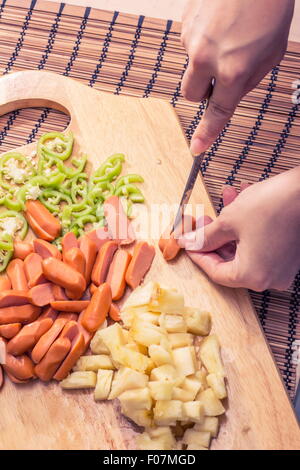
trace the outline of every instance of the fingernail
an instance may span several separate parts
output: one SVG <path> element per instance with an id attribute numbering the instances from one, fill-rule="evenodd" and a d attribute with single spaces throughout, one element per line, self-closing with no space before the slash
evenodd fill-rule
<path id="1" fill-rule="evenodd" d="M 193 156 L 197 156 L 198 155 L 206 150 L 207 146 L 204 140 L 203 140 L 199 137 L 194 137 L 191 142 L 190 149 L 191 152 Z"/>

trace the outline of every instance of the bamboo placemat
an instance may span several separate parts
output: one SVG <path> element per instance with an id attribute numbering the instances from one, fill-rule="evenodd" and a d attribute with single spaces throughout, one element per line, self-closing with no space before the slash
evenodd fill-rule
<path id="1" fill-rule="evenodd" d="M 203 106 L 187 102 L 180 96 L 180 83 L 187 64 L 186 54 L 180 44 L 180 25 L 171 21 L 165 21 L 112 12 L 103 11 L 37 0 L 7 0 L 0 3 L 0 68 L 3 74 L 26 69 L 45 69 L 72 77 L 90 86 L 117 94 L 125 94 L 143 97 L 153 96 L 168 100 L 174 107 L 189 140 L 202 115 Z M 243 99 L 236 112 L 208 153 L 202 168 L 204 178 L 217 210 L 222 208 L 220 196 L 223 183 L 232 184 L 238 187 L 241 179 L 254 182 L 276 174 L 300 164 L 300 132 L 299 105 L 292 102 L 292 83 L 300 79 L 300 47 L 291 43 L 280 67 L 275 67 L 259 85 Z M 300 303 L 300 272 L 290 290 L 284 292 L 266 291 L 262 293 L 250 293 L 268 340 L 291 398 L 295 391 L 295 366 L 292 359 L 292 343 L 300 337 L 299 307 Z M 65 129 L 68 118 L 59 112 L 47 109 L 28 109 L 10 113 L 0 118 L 0 145 L 2 151 L 30 142 L 46 131 Z"/>

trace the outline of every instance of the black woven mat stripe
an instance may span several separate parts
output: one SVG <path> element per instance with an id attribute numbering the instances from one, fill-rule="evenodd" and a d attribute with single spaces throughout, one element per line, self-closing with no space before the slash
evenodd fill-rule
<path id="1" fill-rule="evenodd" d="M 180 93 L 180 83 L 188 62 L 179 40 L 179 29 L 174 23 L 115 13 L 104 13 L 95 17 L 91 9 L 68 9 L 58 3 L 56 11 L 49 13 L 46 4 L 21 0 L 17 7 L 8 0 L 0 5 L 0 70 L 4 73 L 17 70 L 34 68 L 52 70 L 75 78 L 92 86 L 119 94 L 123 93 L 138 96 L 153 96 L 167 99 L 174 106 L 188 138 L 191 137 L 203 114 L 204 105 L 185 102 Z M 202 171 L 216 207 L 221 209 L 220 198 L 223 183 L 238 185 L 240 179 L 246 178 L 251 182 L 263 179 L 300 163 L 299 146 L 299 117 L 298 108 L 290 105 L 291 83 L 300 76 L 300 54 L 294 51 L 288 51 L 282 63 L 252 92 L 244 99 L 230 122 L 224 129 L 207 154 L 202 167 Z M 251 294 L 255 306 L 289 392 L 293 396 L 295 385 L 295 368 L 291 360 L 291 344 L 296 339 L 300 339 L 299 304 L 300 279 L 298 275 L 291 289 L 285 293 L 269 292 Z M 42 113 L 38 110 L 20 110 L 0 118 L 0 146 L 5 150 L 35 139 L 42 133 L 48 130 L 64 128 L 67 123 L 67 117 L 53 110 L 43 109 Z M 23 128 L 28 128 L 27 135 Z"/>

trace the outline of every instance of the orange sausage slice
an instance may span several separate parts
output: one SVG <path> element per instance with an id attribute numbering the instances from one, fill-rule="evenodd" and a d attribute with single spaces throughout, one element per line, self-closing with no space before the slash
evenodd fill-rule
<path id="1" fill-rule="evenodd" d="M 109 315 L 111 319 L 117 322 L 120 321 L 120 310 L 118 306 L 114 303 L 112 301 L 109 311 Z"/>
<path id="2" fill-rule="evenodd" d="M 71 349 L 67 356 L 56 372 L 53 377 L 56 380 L 60 381 L 64 379 L 80 357 L 86 350 L 86 346 L 83 334 L 79 332 L 73 339 L 71 345 Z"/>
<path id="3" fill-rule="evenodd" d="M 80 301 L 82 300 L 74 301 L 68 300 L 66 301 L 53 301 L 51 302 L 51 306 L 55 309 L 59 311 L 68 312 L 76 312 L 80 313 L 81 312 L 89 306 L 90 301 Z"/>
<path id="4" fill-rule="evenodd" d="M 28 323 L 34 321 L 39 315 L 41 310 L 39 307 L 28 304 L 26 305 L 17 306 L 1 308 L 0 311 L 0 325 L 11 323 Z"/>
<path id="5" fill-rule="evenodd" d="M 31 243 L 20 241 L 16 240 L 15 242 L 14 240 L 14 253 L 13 257 L 16 258 L 18 258 L 24 260 L 29 254 L 33 252 L 33 247 Z"/>
<path id="6" fill-rule="evenodd" d="M 56 310 L 55 310 L 50 306 L 48 306 L 44 308 L 42 313 L 39 318 L 40 319 L 46 318 L 50 318 L 54 321 L 57 317 L 58 314 Z"/>
<path id="7" fill-rule="evenodd" d="M 63 262 L 57 259 L 52 257 L 53 258 L 48 258 L 42 261 L 43 272 L 45 276 L 48 280 L 65 288 L 72 294 L 72 298 L 79 299 L 82 295 L 86 287 L 86 283 L 84 277 L 80 273 L 70 266 Z"/>
<path id="8" fill-rule="evenodd" d="M 98 250 L 96 243 L 93 241 L 86 235 L 85 235 L 81 237 L 79 246 L 84 256 L 85 260 L 85 272 L 84 276 L 88 284 L 90 282 L 91 274 L 94 265 Z"/>
<path id="9" fill-rule="evenodd" d="M 32 378 L 25 380 L 20 380 L 15 377 L 10 373 L 7 371 L 6 370 L 6 374 L 11 381 L 12 382 L 18 384 L 23 384 L 28 383 L 31 379 Z"/>
<path id="10" fill-rule="evenodd" d="M 155 254 L 155 250 L 154 246 L 150 245 L 146 242 L 140 241 L 142 242 L 138 242 L 134 248 L 132 258 L 128 267 L 125 278 L 128 285 L 134 290 L 140 283 L 150 268 L 154 258 Z"/>
<path id="11" fill-rule="evenodd" d="M 0 292 L 0 308 L 15 306 L 25 305 L 31 302 L 28 294 L 29 290 L 14 290 L 10 289 L 12 290 L 8 290 Z"/>
<path id="12" fill-rule="evenodd" d="M 67 232 L 62 238 L 61 243 L 62 247 L 62 251 L 63 261 L 64 259 L 64 255 L 69 249 L 78 247 L 78 241 L 74 233 L 72 232 Z"/>
<path id="13" fill-rule="evenodd" d="M 28 356 L 24 355 L 18 356 L 16 357 L 8 353 L 6 355 L 6 362 L 3 366 L 4 370 L 9 373 L 13 375 L 17 379 L 22 380 L 26 380 L 31 378 L 35 375 L 34 372 L 34 365 L 32 361 Z"/>
<path id="14" fill-rule="evenodd" d="M 48 305 L 50 302 L 54 301 L 54 297 L 52 289 L 52 283 L 44 283 L 39 285 L 32 287 L 29 291 L 30 302 L 34 305 L 41 307 L 44 306 Z"/>
<path id="15" fill-rule="evenodd" d="M 112 297 L 110 285 L 108 283 L 104 283 L 99 287 L 93 295 L 89 304 L 87 308 L 83 313 L 80 321 L 83 327 L 89 332 L 95 332 L 99 328 L 106 318 L 111 304 Z"/>
<path id="16" fill-rule="evenodd" d="M 68 250 L 68 251 L 64 253 L 64 262 L 70 266 L 81 274 L 85 277 L 85 267 L 86 263 L 84 255 L 80 249 L 81 248 L 75 247 Z"/>
<path id="17" fill-rule="evenodd" d="M 36 253 L 40 255 L 42 259 L 45 259 L 49 257 L 54 257 L 58 259 L 61 259 L 62 257 L 61 253 L 56 246 L 43 239 L 35 239 L 33 242 L 34 250 Z"/>
<path id="18" fill-rule="evenodd" d="M 88 232 L 83 236 L 89 237 L 88 238 L 96 244 L 98 252 L 103 245 L 103 244 L 111 238 L 110 234 L 107 228 L 105 227 L 101 227 Z M 80 241 L 81 243 L 81 238 Z"/>
<path id="19" fill-rule="evenodd" d="M 95 284 L 91 283 L 89 287 L 90 293 L 92 296 L 97 289 L 97 286 Z"/>
<path id="20" fill-rule="evenodd" d="M 92 272 L 91 278 L 96 287 L 105 282 L 110 265 L 114 255 L 118 247 L 118 243 L 114 241 L 107 241 L 102 247 L 98 253 Z"/>
<path id="21" fill-rule="evenodd" d="M 159 241 L 159 247 L 163 254 L 164 260 L 169 261 L 175 258 L 181 249 L 178 244 L 176 238 L 177 238 L 187 232 L 195 229 L 196 223 L 195 218 L 192 216 L 188 214 L 184 215 L 181 223 L 176 228 L 174 233 L 170 234 L 170 231 L 166 230 L 162 236 Z"/>
<path id="22" fill-rule="evenodd" d="M 79 316 L 78 319 L 78 324 L 79 330 L 83 335 L 85 343 L 85 351 L 87 350 L 90 344 L 90 342 L 94 335 L 95 334 L 88 331 L 84 328 L 82 324 L 82 319 L 84 314 L 84 310 Z"/>
<path id="23" fill-rule="evenodd" d="M 78 314 L 69 312 L 63 312 L 59 314 L 58 318 L 62 318 L 67 320 L 68 321 L 76 321 L 78 318 Z"/>
<path id="24" fill-rule="evenodd" d="M 71 348 L 71 341 L 66 337 L 62 338 L 60 337 L 53 343 L 46 354 L 38 365 L 36 365 L 34 370 L 36 375 L 43 381 L 47 381 L 51 380 L 57 369 L 63 360 L 64 360 Z"/>
<path id="25" fill-rule="evenodd" d="M 28 287 L 30 288 L 35 286 L 46 282 L 46 279 L 43 273 L 42 264 L 42 259 L 40 255 L 36 253 L 31 253 L 25 258 L 24 263 L 24 269 L 25 273 L 28 283 Z"/>
<path id="26" fill-rule="evenodd" d="M 51 328 L 53 324 L 53 320 L 50 318 L 41 318 L 34 322 L 24 326 L 18 334 L 11 339 L 7 344 L 7 351 L 11 354 L 16 356 L 21 355 L 33 348 L 36 344 L 42 335 L 43 335 Z"/>
<path id="27" fill-rule="evenodd" d="M 22 260 L 18 259 L 13 259 L 9 264 L 6 270 L 6 272 L 11 282 L 12 288 L 12 289 L 25 291 L 29 288 L 28 287 L 27 281 L 24 269 L 24 263 Z"/>
<path id="28" fill-rule="evenodd" d="M 0 275 L 0 292 L 11 289 L 11 282 L 9 278 L 6 273 L 4 273 Z"/>
<path id="29" fill-rule="evenodd" d="M 47 241 L 53 241 L 55 238 L 42 229 L 35 219 L 28 213 L 27 212 L 26 217 L 27 221 L 29 225 L 33 231 L 36 236 Z"/>
<path id="30" fill-rule="evenodd" d="M 55 284 L 52 284 L 52 290 L 55 302 L 56 301 L 67 301 L 68 299 L 68 298 L 63 288 L 62 287 Z"/>
<path id="31" fill-rule="evenodd" d="M 12 338 L 20 331 L 22 327 L 21 323 L 12 323 L 10 324 L 4 325 L 0 325 L 0 336 L 1 336 L 7 339 L 11 339 Z"/>
<path id="32" fill-rule="evenodd" d="M 61 231 L 61 225 L 58 219 L 52 215 L 49 211 L 40 201 L 36 200 L 28 200 L 25 204 L 25 217 L 29 216 L 30 219 L 35 221 L 38 226 L 47 234 L 51 237 L 50 241 L 53 240 L 59 236 Z M 45 238 L 39 235 L 39 238 L 45 239 Z M 28 220 L 28 221 L 30 225 L 30 220 Z"/>
<path id="33" fill-rule="evenodd" d="M 33 349 L 31 355 L 32 359 L 35 363 L 39 363 L 45 355 L 53 343 L 59 335 L 63 329 L 68 320 L 63 318 L 57 318 L 54 322 L 50 329 L 43 335 L 40 338 Z"/>
<path id="34" fill-rule="evenodd" d="M 125 275 L 128 267 L 131 260 L 131 254 L 123 249 L 118 249 L 114 256 L 107 275 L 106 282 L 110 285 L 112 294 L 112 300 L 119 300 L 123 296 L 126 286 Z"/>
<path id="35" fill-rule="evenodd" d="M 117 241 L 122 244 L 129 244 L 135 241 L 135 235 L 131 224 L 127 216 L 124 211 L 120 198 L 116 196 L 111 196 L 105 200 L 103 204 L 104 213 L 107 223 L 110 235 L 112 239 Z"/>

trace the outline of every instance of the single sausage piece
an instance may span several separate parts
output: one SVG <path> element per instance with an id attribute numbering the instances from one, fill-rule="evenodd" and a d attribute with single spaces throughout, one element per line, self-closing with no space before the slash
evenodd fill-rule
<path id="1" fill-rule="evenodd" d="M 45 259 L 49 257 L 54 257 L 58 259 L 61 259 L 62 257 L 61 253 L 56 246 L 43 239 L 35 239 L 33 242 L 34 250 L 36 253 L 40 255 L 42 259 Z"/>
<path id="2" fill-rule="evenodd" d="M 48 258 L 42 261 L 43 272 L 45 276 L 48 280 L 65 288 L 71 293 L 73 294 L 75 298 L 79 299 L 82 295 L 86 287 L 86 283 L 84 277 L 76 270 L 65 263 L 55 258 Z"/>
<path id="3" fill-rule="evenodd" d="M 39 315 L 41 310 L 39 307 L 30 304 L 25 305 L 17 306 L 1 308 L 0 311 L 0 325 L 11 323 L 28 323 L 33 321 L 37 319 Z"/>
<path id="4" fill-rule="evenodd" d="M 55 302 L 56 301 L 68 301 L 68 298 L 66 294 L 64 289 L 60 286 L 55 284 L 52 284 L 52 290 Z"/>
<path id="5" fill-rule="evenodd" d="M 114 303 L 112 301 L 109 311 L 109 315 L 112 320 L 117 322 L 120 321 L 120 310 L 118 306 Z"/>
<path id="6" fill-rule="evenodd" d="M 33 252 L 33 247 L 31 243 L 15 240 L 14 243 L 14 253 L 13 257 L 16 258 L 18 258 L 24 260 L 29 254 Z"/>
<path id="7" fill-rule="evenodd" d="M 90 302 L 91 301 L 74 301 L 68 300 L 66 301 L 53 301 L 51 302 L 51 306 L 55 309 L 59 311 L 68 312 L 75 312 L 79 313 L 86 309 Z"/>
<path id="8" fill-rule="evenodd" d="M 67 337 L 71 342 L 79 332 L 79 328 L 76 320 L 71 320 L 67 322 L 59 336 L 61 338 Z"/>
<path id="9" fill-rule="evenodd" d="M 16 290 L 20 290 L 24 291 L 28 290 L 28 286 L 26 277 L 24 269 L 24 263 L 22 260 L 18 259 L 13 259 L 9 264 L 6 270 L 6 272 L 10 280 L 12 285 L 12 289 Z"/>
<path id="10" fill-rule="evenodd" d="M 86 233 L 82 238 L 86 236 L 87 237 L 96 244 L 98 252 L 103 245 L 103 244 L 111 238 L 110 234 L 107 228 L 105 227 L 100 227 L 98 228 L 93 230 Z M 80 241 L 81 243 L 81 239 L 80 237 Z"/>
<path id="11" fill-rule="evenodd" d="M 70 312 L 61 312 L 58 318 L 66 319 L 68 322 L 71 321 L 77 321 L 78 317 L 78 314 Z"/>
<path id="12" fill-rule="evenodd" d="M 40 306 L 40 307 L 48 305 L 50 302 L 54 301 L 54 297 L 52 289 L 52 283 L 44 283 L 33 287 L 29 290 L 29 294 L 30 300 L 33 305 Z"/>
<path id="13" fill-rule="evenodd" d="M 84 314 L 84 310 L 79 316 L 78 319 L 78 326 L 80 331 L 83 335 L 85 344 L 85 351 L 87 350 L 94 335 L 95 334 L 88 331 L 84 328 L 82 324 L 82 319 Z"/>
<path id="14" fill-rule="evenodd" d="M 114 255 L 118 247 L 118 243 L 114 241 L 107 241 L 102 247 L 98 253 L 92 272 L 91 278 L 96 287 L 105 282 L 110 265 Z"/>
<path id="15" fill-rule="evenodd" d="M 37 285 L 47 282 L 45 277 L 43 273 L 42 264 L 42 259 L 40 255 L 36 253 L 31 253 L 25 258 L 24 263 L 24 269 L 25 273 L 28 283 L 28 287 L 31 288 Z"/>
<path id="16" fill-rule="evenodd" d="M 25 216 L 29 215 L 31 219 L 32 217 L 41 229 L 52 237 L 52 240 L 56 238 L 60 235 L 61 229 L 61 225 L 58 219 L 52 215 L 48 209 L 38 200 L 28 200 L 25 204 Z"/>
<path id="17" fill-rule="evenodd" d="M 25 305 L 30 303 L 30 299 L 28 293 L 30 292 L 27 290 L 15 290 L 11 289 L 9 290 L 1 291 L 0 294 L 0 308 L 8 307 L 13 306 Z"/>
<path id="18" fill-rule="evenodd" d="M 90 283 L 91 273 L 94 265 L 98 250 L 97 246 L 87 235 L 83 235 L 80 240 L 80 244 L 79 246 L 84 256 L 85 260 L 85 274 L 84 276 L 88 285 L 89 281 Z"/>
<path id="19" fill-rule="evenodd" d="M 64 379 L 68 374 L 82 354 L 85 352 L 86 348 L 84 337 L 82 333 L 78 331 L 78 333 L 73 339 L 71 345 L 71 349 L 70 351 L 56 372 L 53 377 L 56 380 L 60 381 Z"/>
<path id="20" fill-rule="evenodd" d="M 141 241 L 136 244 L 134 248 L 133 255 L 127 270 L 125 278 L 128 285 L 134 290 L 141 282 L 145 275 L 151 267 L 152 262 L 155 255 L 155 250 L 154 246 L 150 245 L 146 242 Z"/>
<path id="21" fill-rule="evenodd" d="M 185 233 L 194 230 L 196 226 L 196 222 L 194 217 L 187 214 L 183 216 L 182 222 L 175 228 L 174 233 L 170 233 L 169 229 L 165 231 L 159 241 L 159 247 L 163 254 L 164 260 L 169 261 L 175 258 L 181 249 L 176 240 Z"/>
<path id="22" fill-rule="evenodd" d="M 99 328 L 106 318 L 110 307 L 112 298 L 111 295 L 111 289 L 109 283 L 105 283 L 98 287 L 98 288 L 93 295 L 89 304 L 86 310 L 82 314 L 81 323 L 84 328 L 89 332 L 95 332 Z"/>
<path id="23" fill-rule="evenodd" d="M 118 249 L 114 256 L 108 272 L 106 282 L 110 285 L 112 293 L 112 300 L 119 300 L 123 296 L 126 286 L 125 275 L 128 267 L 131 260 L 131 254 L 123 249 Z"/>
<path id="24" fill-rule="evenodd" d="M 12 382 L 18 384 L 24 384 L 29 382 L 33 377 L 29 379 L 25 380 L 21 380 L 16 378 L 16 377 L 6 370 L 5 372 L 8 377 L 11 381 Z"/>
<path id="25" fill-rule="evenodd" d="M 11 282 L 9 278 L 6 273 L 4 273 L 0 275 L 0 292 L 11 289 Z"/>
<path id="26" fill-rule="evenodd" d="M 135 241 L 135 235 L 131 224 L 127 216 L 124 211 L 120 198 L 116 196 L 111 196 L 105 200 L 103 204 L 104 213 L 108 226 L 109 231 L 112 239 L 117 241 L 122 244 L 129 244 Z"/>
<path id="27" fill-rule="evenodd" d="M 53 320 L 53 321 L 57 318 L 58 312 L 51 307 L 52 306 L 48 306 L 44 308 L 41 315 L 40 314 L 39 320 L 45 318 L 49 318 Z"/>
<path id="28" fill-rule="evenodd" d="M 97 289 L 97 286 L 95 284 L 91 283 L 89 287 L 90 293 L 92 296 Z"/>
<path id="29" fill-rule="evenodd" d="M 71 341 L 66 337 L 62 338 L 58 338 L 51 346 L 48 351 L 39 364 L 36 365 L 34 370 L 36 375 L 43 381 L 47 381 L 51 380 L 56 371 L 63 360 L 64 360 L 71 348 Z"/>
<path id="30" fill-rule="evenodd" d="M 11 354 L 7 353 L 6 356 L 6 362 L 3 366 L 4 370 L 11 374 L 15 377 L 20 380 L 26 380 L 32 378 L 34 375 L 34 365 L 32 361 L 28 356 L 24 355 L 18 356 L 16 357 Z"/>
<path id="31" fill-rule="evenodd" d="M 53 320 L 50 318 L 39 318 L 38 320 L 29 324 L 24 326 L 19 333 L 10 340 L 7 344 L 7 351 L 11 354 L 17 356 L 23 354 L 34 347 L 42 335 L 43 335 L 51 328 L 53 324 Z"/>
<path id="32" fill-rule="evenodd" d="M 0 325 L 0 336 L 5 337 L 3 338 L 9 339 L 13 338 L 21 329 L 22 328 L 22 324 L 20 323 L 10 323 L 12 324 Z"/>
<path id="33" fill-rule="evenodd" d="M 31 355 L 32 359 L 35 363 L 39 363 L 45 355 L 64 327 L 68 320 L 61 318 L 57 318 L 50 329 L 43 335 L 40 338 L 33 349 Z"/>
<path id="34" fill-rule="evenodd" d="M 80 273 L 84 278 L 85 276 L 85 267 L 86 263 L 84 255 L 80 249 L 81 248 L 75 247 L 70 249 L 64 254 L 64 262 Z"/>
<path id="35" fill-rule="evenodd" d="M 62 238 L 61 242 L 62 248 L 62 253 L 63 259 L 64 261 L 64 256 L 67 251 L 72 248 L 77 248 L 78 246 L 78 241 L 74 233 L 72 232 L 67 232 Z"/>
<path id="36" fill-rule="evenodd" d="M 37 237 L 38 237 L 47 241 L 53 241 L 55 238 L 44 230 L 42 228 L 32 216 L 28 213 L 26 213 L 26 218 L 29 225 Z"/>

